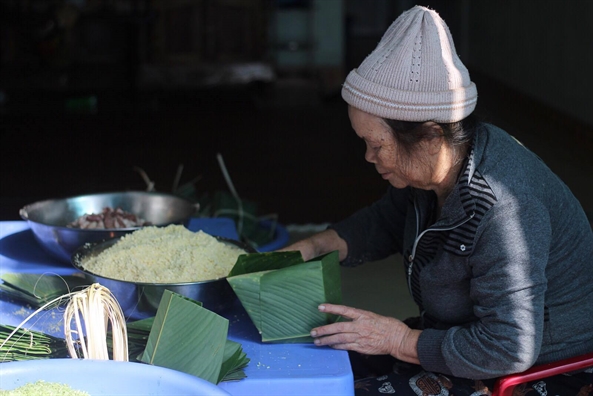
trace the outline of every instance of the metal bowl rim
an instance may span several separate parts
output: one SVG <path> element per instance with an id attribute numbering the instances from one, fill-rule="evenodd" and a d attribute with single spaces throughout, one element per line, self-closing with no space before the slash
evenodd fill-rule
<path id="1" fill-rule="evenodd" d="M 70 230 L 75 232 L 88 233 L 90 234 L 102 232 L 124 232 L 135 231 L 146 226 L 119 228 L 86 229 L 63 226 L 64 225 L 56 225 L 33 220 L 29 218 L 29 210 L 32 206 L 52 202 L 67 201 L 81 198 L 92 197 L 98 197 L 110 195 L 122 195 L 120 196 L 136 194 L 147 196 L 158 196 L 177 199 L 177 200 L 184 201 L 189 204 L 189 206 L 196 208 L 198 204 L 194 203 L 186 198 L 169 193 L 159 192 L 137 191 L 127 191 L 123 192 L 107 192 L 92 194 L 88 194 L 59 198 L 53 198 L 37 201 L 26 205 L 19 209 L 19 214 L 22 219 L 28 222 L 40 225 L 63 230 Z M 165 224 L 154 224 L 154 226 L 162 226 Z M 181 221 L 185 219 L 180 219 Z"/>

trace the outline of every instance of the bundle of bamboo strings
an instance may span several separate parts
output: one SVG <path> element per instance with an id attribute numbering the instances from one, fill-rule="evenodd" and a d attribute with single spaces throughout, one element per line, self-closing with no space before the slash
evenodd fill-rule
<path id="1" fill-rule="evenodd" d="M 110 291 L 105 286 L 95 283 L 83 290 L 72 294 L 64 313 L 64 329 L 66 341 L 71 357 L 75 358 L 80 357 L 87 359 L 109 360 L 107 333 L 109 325 L 111 325 L 112 345 L 112 360 L 123 361 L 128 361 L 128 353 L 127 330 L 125 319 L 121 307 Z M 77 355 L 79 350 L 82 356 Z M 73 335 L 79 336 L 75 339 Z"/>
<path id="2" fill-rule="evenodd" d="M 0 345 L 0 350 L 6 347 L 7 352 L 13 352 L 9 342 L 17 342 L 23 337 L 19 332 L 30 319 L 47 307 L 68 299 L 64 315 L 64 328 L 65 340 L 69 355 L 73 358 L 79 358 L 103 360 L 110 360 L 109 350 L 111 350 L 111 360 L 128 361 L 128 341 L 126 321 L 119 303 L 107 287 L 95 283 L 83 289 L 65 294 L 56 298 L 39 308 L 13 329 L 11 333 L 3 339 Z M 109 344 L 107 339 L 110 334 L 112 342 Z M 17 337 L 17 341 L 11 341 L 12 337 Z"/>

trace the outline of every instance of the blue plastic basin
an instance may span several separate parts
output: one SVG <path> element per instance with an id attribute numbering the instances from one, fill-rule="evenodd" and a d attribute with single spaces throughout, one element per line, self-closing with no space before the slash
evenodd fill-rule
<path id="1" fill-rule="evenodd" d="M 68 385 L 73 389 L 87 392 L 94 396 L 107 395 L 201 395 L 224 396 L 230 394 L 217 386 L 203 379 L 171 369 L 140 363 L 103 360 L 73 359 L 46 359 L 38 360 L 0 363 L 0 385 L 2 390 L 12 390 L 26 384 L 41 380 Z"/>

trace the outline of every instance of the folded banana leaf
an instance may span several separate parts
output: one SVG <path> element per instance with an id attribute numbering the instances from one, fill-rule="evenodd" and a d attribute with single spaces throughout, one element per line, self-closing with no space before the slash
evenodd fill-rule
<path id="1" fill-rule="evenodd" d="M 249 361 L 240 344 L 227 340 L 229 324 L 228 320 L 202 307 L 201 303 L 182 296 L 166 289 L 161 300 L 148 337 L 144 351 L 140 357 L 142 362 L 181 371 L 204 379 L 212 383 L 217 384 L 223 380 L 240 379 L 246 377 L 242 371 Z"/>
<path id="2" fill-rule="evenodd" d="M 243 370 L 247 365 L 249 361 L 242 349 L 241 344 L 234 342 L 230 340 L 226 340 L 223 361 L 219 377 L 219 382 L 226 381 L 238 380 L 246 377 Z M 141 356 L 146 347 L 148 338 L 154 321 L 154 317 L 147 318 L 127 323 L 128 344 L 129 356 L 129 361 L 141 361 Z"/>
<path id="3" fill-rule="evenodd" d="M 276 252 L 245 254 L 239 257 L 227 280 L 235 292 L 260 334 L 263 342 L 304 343 L 313 341 L 309 334 L 312 328 L 339 320 L 336 316 L 319 312 L 317 307 L 322 303 L 340 304 L 342 299 L 338 252 L 334 251 L 304 262 L 299 251 L 294 252 Z"/>
<path id="4" fill-rule="evenodd" d="M 3 273 L 0 278 L 3 282 L 0 285 L 0 290 L 8 296 L 25 302 L 34 307 L 40 307 L 44 305 L 48 302 L 58 297 L 79 289 L 89 284 L 88 280 L 81 277 L 72 275 L 63 276 L 43 274 L 23 273 Z"/>

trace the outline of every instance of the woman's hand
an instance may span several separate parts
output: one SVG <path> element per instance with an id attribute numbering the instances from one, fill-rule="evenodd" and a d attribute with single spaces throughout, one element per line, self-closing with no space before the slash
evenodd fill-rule
<path id="1" fill-rule="evenodd" d="M 312 236 L 294 243 L 286 247 L 280 249 L 277 251 L 300 251 L 303 258 L 306 261 L 329 252 L 337 250 L 339 253 L 339 260 L 341 261 L 345 259 L 347 255 L 347 244 L 334 230 L 328 229 Z"/>
<path id="2" fill-rule="evenodd" d="M 339 322 L 312 329 L 311 334 L 316 345 L 326 345 L 335 349 L 350 350 L 369 355 L 383 355 L 388 354 L 400 360 L 412 363 L 419 364 L 417 353 L 417 342 L 421 331 L 411 329 L 401 321 L 394 318 L 383 316 L 367 311 L 340 305 L 322 304 L 318 308 L 322 312 L 338 315 L 351 320 L 344 322 Z"/>
<path id="3" fill-rule="evenodd" d="M 304 261 L 307 261 L 317 256 L 318 256 L 316 248 L 313 242 L 310 238 L 308 238 L 296 242 L 288 246 L 282 248 L 277 251 L 300 251 Z"/>

